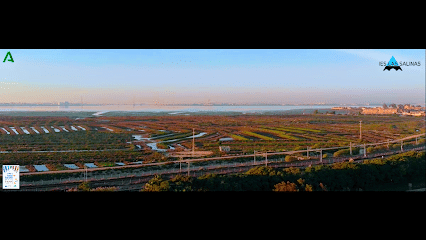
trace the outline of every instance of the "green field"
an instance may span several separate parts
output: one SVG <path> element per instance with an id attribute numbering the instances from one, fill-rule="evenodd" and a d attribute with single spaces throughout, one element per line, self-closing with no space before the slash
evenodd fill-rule
<path id="1" fill-rule="evenodd" d="M 235 140 L 242 141 L 248 141 L 249 139 L 243 137 L 238 135 L 233 134 L 229 134 L 231 135 L 229 136 Z"/>
<path id="2" fill-rule="evenodd" d="M 263 135 L 248 131 L 242 131 L 242 133 L 247 135 L 250 136 L 251 136 L 262 139 L 263 140 L 275 140 L 274 138 L 268 137 Z"/>
<path id="3" fill-rule="evenodd" d="M 76 120 L 71 117 L 63 116 L 61 112 L 55 112 L 61 116 L 0 116 L 0 127 L 8 128 L 13 127 L 21 133 L 17 136 L 12 132 L 8 134 L 0 128 L 0 150 L 9 152 L 0 155 L 0 162 L 12 164 L 19 163 L 24 165 L 50 163 L 52 168 L 60 168 L 57 164 L 66 163 L 107 162 L 128 162 L 141 161 L 146 162 L 167 161 L 172 160 L 164 154 L 154 151 L 141 140 L 136 142 L 132 135 L 139 135 L 143 138 L 156 137 L 148 142 L 154 141 L 158 142 L 177 139 L 177 141 L 161 144 L 156 146 L 166 149 L 168 144 L 182 144 L 184 148 L 174 145 L 177 151 L 184 151 L 191 147 L 192 139 L 186 137 L 192 136 L 192 128 L 197 133 L 204 132 L 208 134 L 195 139 L 195 151 L 213 151 L 212 157 L 227 155 L 217 149 L 221 145 L 229 145 L 234 153 L 251 153 L 255 151 L 275 151 L 292 150 L 296 148 L 346 146 L 351 142 L 355 144 L 383 142 L 389 139 L 395 140 L 408 136 L 425 132 L 425 125 L 424 118 L 418 117 L 343 115 L 265 115 L 257 114 L 181 116 L 177 115 L 145 116 L 110 116 L 90 117 Z M 24 127 L 57 126 L 68 126 L 72 125 L 83 126 L 88 131 L 52 132 L 46 135 L 44 132 L 27 134 L 22 133 L 20 126 Z M 47 151 L 62 151 L 65 150 L 98 150 L 98 152 L 78 152 L 56 153 Z M 362 141 L 359 138 L 359 120 L 363 121 Z M 218 140 L 224 137 L 230 137 L 235 140 L 222 142 Z M 110 128 L 115 131 L 107 131 L 103 127 Z M 41 154 L 35 151 L 46 151 Z"/>
<path id="4" fill-rule="evenodd" d="M 301 140 L 301 138 L 286 134 L 284 133 L 286 132 L 281 131 L 268 129 L 264 128 L 260 128 L 262 131 L 275 134 L 276 135 L 281 138 L 285 139 L 294 140 Z"/>

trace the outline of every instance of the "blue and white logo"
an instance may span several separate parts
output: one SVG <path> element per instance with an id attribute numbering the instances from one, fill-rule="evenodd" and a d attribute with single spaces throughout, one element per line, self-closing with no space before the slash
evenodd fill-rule
<path id="1" fill-rule="evenodd" d="M 398 63 L 394 57 L 395 56 L 392 56 L 385 68 L 384 67 L 383 71 L 386 70 L 390 71 L 391 69 L 395 69 L 395 71 L 401 70 L 402 71 L 401 67 L 398 64 Z"/>
<path id="2" fill-rule="evenodd" d="M 2 170 L 3 189 L 19 189 L 19 165 L 3 165 Z"/>

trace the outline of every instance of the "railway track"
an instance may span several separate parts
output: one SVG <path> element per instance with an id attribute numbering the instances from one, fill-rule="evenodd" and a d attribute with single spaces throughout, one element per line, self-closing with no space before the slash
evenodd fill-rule
<path id="1" fill-rule="evenodd" d="M 304 168 L 317 165 L 325 165 L 352 160 L 356 163 L 361 163 L 365 160 L 375 158 L 382 156 L 388 156 L 411 150 L 418 151 L 425 150 L 426 146 L 422 146 L 401 151 L 390 151 L 374 154 L 370 154 L 365 157 L 361 155 L 340 157 L 338 158 L 323 159 L 322 163 L 319 159 L 306 160 L 293 162 L 285 162 L 284 158 L 265 160 L 254 162 L 252 161 L 243 163 L 219 164 L 188 169 L 186 168 L 158 171 L 154 171 L 137 175 L 131 173 L 119 177 L 107 178 L 89 178 L 86 180 L 90 181 L 92 188 L 101 187 L 110 187 L 112 186 L 119 187 L 117 191 L 139 191 L 143 186 L 147 182 L 155 175 L 161 175 L 163 178 L 168 179 L 180 174 L 197 177 L 207 173 L 226 174 L 232 174 L 245 172 L 253 167 L 263 165 L 278 168 L 284 168 L 291 167 Z M 7 190 L 10 191 L 39 191 L 64 190 L 76 187 L 85 180 L 83 179 L 70 181 L 65 180 L 61 182 L 47 181 L 35 184 L 22 184 L 20 190 Z"/>

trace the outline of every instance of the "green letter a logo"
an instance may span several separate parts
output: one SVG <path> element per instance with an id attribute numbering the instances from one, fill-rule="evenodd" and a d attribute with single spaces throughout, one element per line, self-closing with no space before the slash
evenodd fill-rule
<path id="1" fill-rule="evenodd" d="M 10 56 L 10 60 L 9 58 L 8 61 L 14 62 L 13 58 L 10 52 L 7 52 L 6 56 L 5 57 L 3 62 L 5 62 L 8 56 Z"/>

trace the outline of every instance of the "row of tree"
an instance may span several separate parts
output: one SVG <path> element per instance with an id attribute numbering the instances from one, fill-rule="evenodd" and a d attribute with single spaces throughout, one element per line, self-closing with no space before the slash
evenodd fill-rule
<path id="1" fill-rule="evenodd" d="M 414 107 L 421 107 L 420 105 L 414 106 L 416 105 L 404 104 L 405 105 L 401 104 L 397 105 L 393 103 L 391 104 L 389 104 L 389 106 L 384 103 L 383 106 L 384 110 L 385 109 L 389 108 L 387 107 L 391 108 L 395 108 L 402 109 L 406 106 L 411 107 L 409 106 Z"/>
<path id="2" fill-rule="evenodd" d="M 425 152 L 419 152 L 412 151 L 381 159 L 367 160 L 360 164 L 350 162 L 336 163 L 329 165 L 322 165 L 309 167 L 304 170 L 299 168 L 285 168 L 280 170 L 269 167 L 262 166 L 253 168 L 242 174 L 225 175 L 209 174 L 204 175 L 197 178 L 188 176 L 178 175 L 171 179 L 167 180 L 158 175 L 153 178 L 147 183 L 141 191 L 272 191 L 327 191 L 360 190 L 358 189 L 368 190 L 376 185 L 386 183 L 396 183 L 418 181 L 424 181 L 426 174 L 426 165 Z"/>

